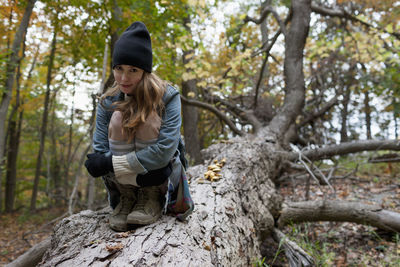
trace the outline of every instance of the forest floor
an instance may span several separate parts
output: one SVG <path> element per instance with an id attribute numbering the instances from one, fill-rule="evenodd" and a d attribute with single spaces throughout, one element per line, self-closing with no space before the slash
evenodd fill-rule
<path id="1" fill-rule="evenodd" d="M 0 267 L 12 261 L 22 254 L 32 246 L 40 242 L 52 234 L 53 225 L 57 222 L 57 219 L 65 213 L 65 207 L 61 208 L 62 207 L 55 208 L 41 209 L 32 214 L 27 211 L 16 211 L 12 213 L 0 215 Z"/>
<path id="2" fill-rule="evenodd" d="M 285 227 L 283 232 L 315 258 L 317 266 L 400 266 L 400 235 L 382 233 L 375 228 L 351 223 L 319 222 L 317 223 L 306 223 Z M 336 191 L 334 195 L 328 186 L 319 187 L 312 179 L 308 191 L 305 180 L 290 180 L 280 185 L 280 191 L 287 201 L 303 201 L 307 199 L 306 194 L 307 190 L 309 200 L 323 199 L 325 194 L 328 199 L 339 199 L 351 201 L 360 201 L 366 204 L 376 204 L 393 211 L 400 212 L 400 164 L 369 164 L 369 167 L 361 170 L 344 179 L 332 179 L 331 184 Z M 55 222 L 49 223 L 56 218 L 64 214 L 65 210 L 61 208 L 43 209 L 32 215 L 26 212 L 15 212 L 11 214 L 0 215 L 0 227 L 1 231 L 0 244 L 0 267 L 16 258 L 32 246 L 38 243 L 50 235 Z M 264 263 L 255 261 L 254 266 L 287 266 L 284 252 L 278 249 L 278 244 L 270 239 L 263 244 L 265 259 Z"/>
<path id="3" fill-rule="evenodd" d="M 376 228 L 347 222 L 315 222 L 311 223 L 304 223 L 285 227 L 283 232 L 289 237 L 315 258 L 317 266 L 400 266 L 400 234 L 391 234 L 381 231 Z M 319 186 L 311 177 L 309 190 L 307 190 L 306 181 L 295 180 L 287 181 L 280 186 L 280 193 L 284 196 L 286 201 L 302 201 L 311 200 L 334 199 L 350 201 L 356 201 L 366 204 L 374 204 L 388 210 L 400 212 L 400 164 L 387 164 L 382 163 L 378 164 L 368 164 L 364 169 L 360 170 L 346 178 L 333 179 L 329 182 L 335 190 L 335 194 L 328 186 Z M 266 249 L 264 266 L 288 266 L 283 251 L 278 250 L 278 244 L 269 239 L 263 246 L 275 249 Z M 263 266 L 259 263 L 255 265 Z"/>

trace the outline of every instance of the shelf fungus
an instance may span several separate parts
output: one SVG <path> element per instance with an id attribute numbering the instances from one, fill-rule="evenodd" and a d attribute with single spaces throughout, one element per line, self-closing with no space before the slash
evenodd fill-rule
<path id="1" fill-rule="evenodd" d="M 204 179 L 208 180 L 212 182 L 220 180 L 222 176 L 220 173 L 220 172 L 222 168 L 226 162 L 226 160 L 225 158 L 219 161 L 218 160 L 214 160 L 213 164 L 212 164 L 208 166 L 208 170 L 204 173 Z"/>

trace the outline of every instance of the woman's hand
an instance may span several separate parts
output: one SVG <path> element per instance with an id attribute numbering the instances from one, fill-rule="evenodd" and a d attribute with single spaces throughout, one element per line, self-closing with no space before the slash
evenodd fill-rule
<path id="1" fill-rule="evenodd" d="M 109 173 L 110 172 L 114 172 L 112 161 L 112 156 L 111 154 L 107 156 L 105 154 L 97 153 L 92 153 L 87 155 L 87 159 L 88 158 L 85 162 L 85 166 L 90 175 L 94 177 L 98 177 L 103 176 Z"/>

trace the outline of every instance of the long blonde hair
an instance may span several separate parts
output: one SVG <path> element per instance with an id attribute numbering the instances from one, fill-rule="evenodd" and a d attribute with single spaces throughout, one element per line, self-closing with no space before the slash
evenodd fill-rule
<path id="1" fill-rule="evenodd" d="M 153 73 L 144 72 L 142 78 L 128 100 L 118 101 L 113 103 L 111 109 L 120 111 L 122 114 L 122 133 L 127 136 L 128 142 L 132 141 L 139 126 L 145 122 L 148 117 L 152 112 L 156 112 L 161 118 L 164 107 L 162 98 L 166 90 L 167 82 L 163 80 L 155 74 Z M 119 87 L 115 82 L 114 85 L 105 92 L 100 99 L 100 102 L 103 106 L 103 100 L 108 96 L 115 96 L 120 92 Z"/>

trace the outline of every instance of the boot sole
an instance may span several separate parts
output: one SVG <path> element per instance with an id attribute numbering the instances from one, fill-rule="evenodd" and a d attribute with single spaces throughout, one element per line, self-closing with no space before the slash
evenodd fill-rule
<path id="1" fill-rule="evenodd" d="M 128 227 L 127 225 L 119 227 L 117 226 L 118 227 L 112 226 L 110 223 L 109 226 L 112 230 L 119 232 L 124 232 L 128 231 Z"/>
<path id="2" fill-rule="evenodd" d="M 133 219 L 129 219 L 129 215 L 127 219 L 127 224 L 142 225 L 148 225 L 153 223 L 160 219 L 161 215 L 159 216 L 154 219 L 146 221 Z"/>

